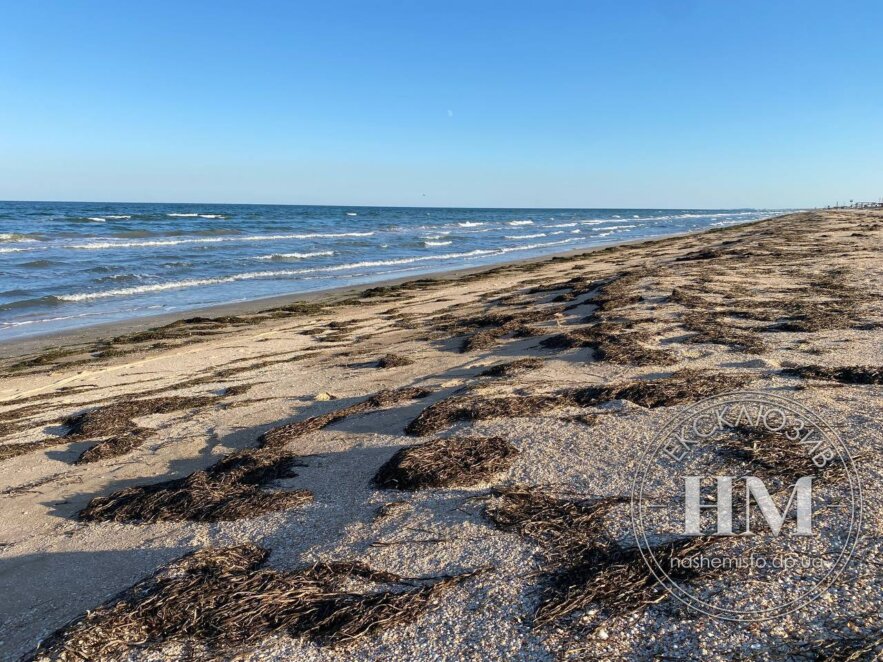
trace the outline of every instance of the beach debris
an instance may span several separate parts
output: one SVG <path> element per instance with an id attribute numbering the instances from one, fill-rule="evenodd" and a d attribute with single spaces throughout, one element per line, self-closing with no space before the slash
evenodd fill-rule
<path id="1" fill-rule="evenodd" d="M 755 354 L 766 352 L 766 346 L 755 333 L 747 329 L 731 324 L 727 324 L 722 321 L 726 317 L 726 312 L 692 310 L 682 316 L 681 323 L 686 329 L 694 334 L 685 342 L 694 343 L 706 343 L 726 345 L 738 350 Z"/>
<path id="2" fill-rule="evenodd" d="M 89 522 L 104 521 L 150 523 L 161 521 L 226 521 L 258 516 L 303 505 L 312 501 L 312 493 L 307 490 L 267 490 L 269 483 L 279 479 L 293 478 L 297 475 L 292 469 L 298 462 L 297 456 L 263 449 L 248 449 L 230 454 L 209 468 L 192 473 L 185 477 L 142 486 L 135 486 L 118 491 L 108 496 L 94 497 L 78 515 L 80 520 Z"/>
<path id="3" fill-rule="evenodd" d="M 376 486 L 386 489 L 413 490 L 446 487 L 464 487 L 483 482 L 495 474 L 508 469 L 518 454 L 518 450 L 502 437 L 487 437 L 471 436 L 463 437 L 441 438 L 399 450 L 378 471 L 372 480 Z"/>
<path id="4" fill-rule="evenodd" d="M 512 361 L 492 366 L 479 373 L 478 377 L 510 378 L 539 369 L 543 366 L 544 361 L 536 358 L 523 358 Z"/>
<path id="5" fill-rule="evenodd" d="M 584 550 L 576 562 L 563 565 L 548 575 L 535 616 L 535 625 L 544 626 L 584 611 L 592 605 L 598 605 L 609 615 L 617 615 L 639 611 L 666 599 L 669 595 L 648 566 L 638 547 L 624 547 L 616 543 L 602 544 Z M 669 577 L 680 584 L 693 581 L 705 576 L 711 576 L 715 571 L 706 568 L 694 569 L 687 564 L 677 563 L 711 546 L 715 542 L 709 537 L 690 537 L 659 544 L 653 547 L 653 556 L 662 567 L 670 568 Z"/>
<path id="6" fill-rule="evenodd" d="M 414 363 L 412 359 L 400 355 L 389 353 L 380 358 L 378 361 L 378 368 L 386 369 L 390 368 L 408 366 Z"/>
<path id="7" fill-rule="evenodd" d="M 451 396 L 424 409 L 405 429 L 406 434 L 417 436 L 424 436 L 446 428 L 457 422 L 535 416 L 569 404 L 567 397 L 556 395 L 532 395 L 522 396 L 488 397 L 477 395 Z"/>
<path id="8" fill-rule="evenodd" d="M 185 477 L 154 484 L 123 489 L 108 496 L 96 497 L 78 515 L 84 521 L 154 522 L 159 521 L 224 521 L 257 516 L 306 504 L 312 500 L 312 493 L 306 490 L 267 490 L 268 484 L 275 480 L 296 477 L 292 469 L 299 457 L 284 450 L 286 444 L 297 437 L 352 415 L 365 413 L 404 401 L 427 396 L 429 391 L 414 386 L 400 389 L 381 391 L 362 401 L 333 412 L 269 430 L 260 437 L 258 447 L 232 453 L 206 469 L 194 472 Z"/>
<path id="9" fill-rule="evenodd" d="M 224 397 L 232 397 L 245 394 L 249 392 L 256 384 L 250 383 L 243 383 L 226 387 L 223 393 Z"/>
<path id="10" fill-rule="evenodd" d="M 136 427 L 132 419 L 148 415 L 169 413 L 184 410 L 190 410 L 216 403 L 218 398 L 214 396 L 169 396 L 160 398 L 140 399 L 122 398 L 109 405 L 79 413 L 65 419 L 64 424 L 69 427 L 66 437 L 90 438 L 106 437 L 115 434 L 128 432 Z"/>
<path id="11" fill-rule="evenodd" d="M 270 551 L 250 543 L 231 547 L 202 549 L 188 554 L 51 635 L 28 658 L 32 660 L 100 660 L 125 658 L 134 649 L 160 650 L 165 643 L 182 642 L 202 644 L 217 655 L 229 654 L 273 635 L 286 635 L 333 647 L 347 645 L 376 632 L 417 619 L 442 594 L 482 571 L 478 570 L 450 576 L 410 578 L 372 568 L 358 561 L 323 562 L 295 571 L 279 571 L 266 566 Z"/>
<path id="12" fill-rule="evenodd" d="M 638 366 L 655 365 L 670 365 L 678 361 L 669 351 L 647 347 L 654 339 L 650 333 L 637 330 L 630 330 L 628 323 L 600 322 L 591 326 L 554 335 L 542 341 L 540 345 L 547 349 L 589 348 L 593 350 L 595 359 L 599 361 L 607 361 L 621 365 L 634 365 Z"/>
<path id="13" fill-rule="evenodd" d="M 408 512 L 414 508 L 409 502 L 400 500 L 396 501 L 387 502 L 378 507 L 375 516 L 375 520 L 379 520 Z"/>
<path id="14" fill-rule="evenodd" d="M 120 456 L 125 454 L 140 446 L 153 435 L 154 430 L 136 426 L 131 429 L 99 442 L 82 452 L 75 463 L 84 464 Z"/>
<path id="15" fill-rule="evenodd" d="M 806 379 L 833 381 L 845 384 L 870 385 L 875 385 L 883 384 L 883 366 L 862 366 L 826 367 L 814 365 L 785 368 L 781 374 L 797 376 Z"/>
<path id="16" fill-rule="evenodd" d="M 575 614 L 594 604 L 613 614 L 639 610 L 664 599 L 668 595 L 648 567 L 637 547 L 625 547 L 610 537 L 604 521 L 614 508 L 630 501 L 629 496 L 597 497 L 584 497 L 576 495 L 557 496 L 546 487 L 512 486 L 497 489 L 493 493 L 497 498 L 485 508 L 484 515 L 500 529 L 513 531 L 540 545 L 548 569 L 542 574 L 540 603 L 535 614 L 535 625 L 543 626 Z M 663 543 L 654 548 L 654 555 L 661 559 L 689 557 L 710 544 L 710 538 L 695 537 Z M 685 569 L 676 571 L 678 581 L 690 581 L 698 576 L 698 572 Z"/>
<path id="17" fill-rule="evenodd" d="M 805 640 L 798 643 L 786 643 L 776 651 L 778 657 L 796 662 L 879 662 L 883 657 L 883 628 L 878 623 L 875 627 L 866 621 L 862 627 L 852 623 L 840 623 L 833 634 L 812 640 Z"/>
<path id="18" fill-rule="evenodd" d="M 591 497 L 573 496 L 565 497 L 554 493 L 548 488 L 519 485 L 494 488 L 492 495 L 496 498 L 484 509 L 484 515 L 500 529 L 506 531 L 513 531 L 538 543 L 542 548 L 546 559 L 555 564 L 568 563 L 580 558 L 585 551 L 605 542 L 607 538 L 604 519 L 615 505 L 629 501 L 627 497 Z"/>
<path id="19" fill-rule="evenodd" d="M 684 369 L 676 372 L 668 377 L 646 381 L 633 381 L 610 385 L 592 386 L 570 390 L 569 395 L 575 403 L 581 406 L 597 405 L 614 400 L 626 400 L 641 407 L 650 408 L 665 407 L 683 403 L 693 402 L 744 386 L 751 380 L 750 375 L 739 373 L 724 373 L 710 370 Z"/>
<path id="20" fill-rule="evenodd" d="M 311 432 L 316 431 L 350 416 L 362 414 L 410 400 L 423 398 L 431 394 L 427 389 L 416 387 L 407 387 L 398 389 L 384 390 L 362 401 L 341 409 L 271 429 L 264 433 L 259 440 L 259 444 L 263 447 L 281 447 L 293 440 Z"/>
<path id="21" fill-rule="evenodd" d="M 123 455 L 133 450 L 141 445 L 155 433 L 153 429 L 138 426 L 133 419 L 149 415 L 170 413 L 185 410 L 192 410 L 213 404 L 220 398 L 216 396 L 168 396 L 159 398 L 141 399 L 122 398 L 109 405 L 79 413 L 65 419 L 64 423 L 70 430 L 64 435 L 65 441 L 75 441 L 85 439 L 105 438 L 93 446 L 85 450 L 76 461 L 80 465 Z"/>
<path id="22" fill-rule="evenodd" d="M 328 401 L 337 399 L 337 397 L 327 392 L 321 392 L 317 394 L 312 398 L 316 401 Z"/>
<path id="23" fill-rule="evenodd" d="M 771 430 L 761 425 L 742 424 L 731 428 L 726 428 L 722 436 L 715 438 L 716 447 L 725 455 L 740 463 L 740 470 L 750 471 L 751 475 L 771 477 L 781 483 L 784 479 L 813 475 L 821 478 L 829 479 L 843 475 L 843 466 L 839 463 L 829 463 L 822 467 L 815 464 L 811 454 L 795 440 L 800 438 L 801 431 L 795 427 L 778 430 Z"/>
<path id="24" fill-rule="evenodd" d="M 743 374 L 728 374 L 707 370 L 684 369 L 664 378 L 646 381 L 637 380 L 618 384 L 583 387 L 542 395 L 488 397 L 481 395 L 454 395 L 425 408 L 405 429 L 407 435 L 424 436 L 446 428 L 458 422 L 535 416 L 567 406 L 578 407 L 594 406 L 615 400 L 627 400 L 641 407 L 653 408 L 695 401 L 743 386 L 750 381 L 750 376 Z"/>

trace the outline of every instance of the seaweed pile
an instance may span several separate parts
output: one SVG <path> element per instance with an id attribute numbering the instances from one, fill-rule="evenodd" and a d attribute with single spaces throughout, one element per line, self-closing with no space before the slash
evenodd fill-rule
<path id="1" fill-rule="evenodd" d="M 833 381 L 844 384 L 875 385 L 883 384 L 883 367 L 877 366 L 851 366 L 835 368 L 812 365 L 783 369 L 782 374 L 796 376 L 806 379 Z"/>
<path id="2" fill-rule="evenodd" d="M 208 548 L 187 554 L 103 605 L 54 633 L 30 656 L 31 660 L 49 659 L 61 661 L 119 659 L 135 648 L 160 649 L 164 644 L 196 639 L 216 655 L 224 655 L 273 635 L 285 634 L 330 646 L 344 646 L 376 631 L 414 620 L 431 606 L 433 600 L 477 572 L 434 578 L 409 579 L 353 561 L 322 563 L 289 573 L 265 567 L 270 551 L 251 544 L 222 548 Z M 382 588 L 350 588 L 353 583 Z"/>
<path id="3" fill-rule="evenodd" d="M 417 387 L 407 387 L 381 391 L 367 399 L 344 408 L 300 421 L 271 429 L 262 435 L 259 441 L 260 447 L 271 448 L 282 447 L 291 441 L 308 433 L 319 430 L 333 423 L 351 416 L 366 413 L 406 401 L 423 398 L 429 395 L 431 391 Z"/>
<path id="4" fill-rule="evenodd" d="M 153 434 L 153 430 L 138 426 L 132 419 L 144 416 L 194 409 L 215 403 L 219 399 L 214 396 L 168 396 L 159 398 L 143 399 L 122 398 L 109 405 L 79 413 L 65 419 L 64 424 L 70 428 L 65 436 L 67 441 L 102 438 L 98 443 L 82 453 L 77 462 L 87 463 L 124 454 L 139 446 Z"/>
<path id="5" fill-rule="evenodd" d="M 306 504 L 312 501 L 312 494 L 306 490 L 270 490 L 264 489 L 273 481 L 297 476 L 291 468 L 297 463 L 297 456 L 281 452 L 267 452 L 260 449 L 248 449 L 231 454 L 205 470 L 197 471 L 185 477 L 148 485 L 126 488 L 105 497 L 96 497 L 78 514 L 81 521 L 105 521 L 151 523 L 159 521 L 225 521 L 257 516 Z"/>
<path id="6" fill-rule="evenodd" d="M 375 485 L 387 489 L 412 490 L 445 487 L 461 487 L 475 485 L 508 468 L 518 454 L 518 450 L 510 443 L 499 437 L 472 437 L 440 438 L 421 444 L 401 449 L 379 469 L 374 478 Z"/>
<path id="7" fill-rule="evenodd" d="M 548 569 L 543 573 L 539 604 L 535 614 L 535 625 L 542 626 L 573 616 L 594 604 L 613 615 L 640 610 L 665 599 L 667 594 L 648 567 L 638 547 L 625 547 L 608 536 L 604 519 L 616 505 L 628 501 L 628 497 L 606 497 L 594 498 L 574 497 L 562 498 L 540 488 L 517 486 L 496 490 L 498 500 L 486 508 L 485 514 L 498 528 L 514 531 L 540 544 Z M 676 563 L 668 565 L 664 559 L 687 558 L 712 543 L 708 538 L 696 537 L 663 542 L 654 548 L 654 554 L 665 567 L 681 567 Z M 697 571 L 686 568 L 671 570 L 676 581 L 691 581 L 700 577 Z"/>
<path id="8" fill-rule="evenodd" d="M 368 412 L 403 401 L 426 396 L 428 392 L 417 387 L 380 392 L 360 402 L 330 413 L 270 430 L 261 437 L 258 447 L 232 453 L 206 469 L 194 472 L 185 477 L 149 485 L 126 488 L 104 497 L 96 497 L 78 514 L 82 521 L 107 521 L 147 523 L 161 521 L 223 521 L 257 516 L 306 504 L 312 500 L 312 494 L 306 490 L 273 490 L 267 489 L 274 480 L 297 477 L 292 468 L 298 461 L 298 456 L 284 449 L 289 441 L 349 416 Z"/>
<path id="9" fill-rule="evenodd" d="M 692 402 L 743 386 L 751 379 L 745 374 L 727 374 L 711 371 L 687 369 L 675 372 L 669 377 L 646 381 L 639 380 L 610 385 L 603 385 L 572 389 L 545 395 L 487 397 L 480 395 L 454 395 L 425 408 L 404 430 L 410 435 L 423 436 L 446 428 L 458 422 L 535 416 L 564 407 L 581 407 L 597 405 L 614 400 L 627 400 L 646 409 Z"/>

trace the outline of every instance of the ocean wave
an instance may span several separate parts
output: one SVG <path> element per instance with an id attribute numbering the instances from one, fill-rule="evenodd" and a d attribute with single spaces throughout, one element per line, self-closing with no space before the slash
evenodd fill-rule
<path id="1" fill-rule="evenodd" d="M 546 233 L 535 233 L 537 234 L 513 235 L 507 235 L 503 237 L 506 239 L 528 239 L 544 237 L 546 236 Z"/>
<path id="2" fill-rule="evenodd" d="M 94 222 L 99 222 L 101 223 L 106 222 L 107 219 L 102 217 L 87 217 L 87 219 L 86 220 Z"/>
<path id="3" fill-rule="evenodd" d="M 353 212 L 347 212 L 346 215 L 349 216 L 354 217 L 358 215 L 357 213 Z"/>
<path id="4" fill-rule="evenodd" d="M 574 222 L 572 223 L 565 223 L 549 225 L 548 227 L 562 228 L 573 227 L 577 225 L 578 224 Z"/>
<path id="5" fill-rule="evenodd" d="M 597 229 L 602 230 L 608 230 L 627 229 L 631 229 L 637 227 L 636 225 L 612 225 L 610 226 L 604 226 Z"/>
<path id="6" fill-rule="evenodd" d="M 133 217 L 130 215 L 106 215 L 106 218 L 116 220 L 130 219 Z"/>
<path id="7" fill-rule="evenodd" d="M 0 242 L 34 242 L 35 240 L 23 234 L 19 233 L 0 233 Z"/>
<path id="8" fill-rule="evenodd" d="M 249 272 L 214 278 L 192 279 L 110 290 L 63 295 L 57 298 L 62 301 L 77 302 L 122 296 L 127 296 L 172 290 L 214 285 L 250 280 L 279 278 L 318 273 L 330 273 L 361 268 L 368 268 L 409 264 L 420 262 L 470 258 L 482 256 L 500 255 L 516 251 L 531 250 L 570 243 L 573 239 L 521 246 L 503 247 L 496 249 L 478 249 L 467 252 L 384 260 L 367 261 L 324 267 L 318 267 L 310 269 Z"/>
<path id="9" fill-rule="evenodd" d="M 15 310 L 32 307 L 38 307 L 50 305 L 58 305 L 62 303 L 61 297 L 51 296 L 52 295 L 35 298 L 24 299 L 4 304 L 0 304 L 0 311 Z"/>
<path id="10" fill-rule="evenodd" d="M 305 259 L 315 257 L 332 256 L 336 253 L 333 251 L 315 251 L 317 252 L 297 253 L 299 252 L 263 255 L 256 258 L 262 260 L 277 260 L 300 259 Z"/>
<path id="11" fill-rule="evenodd" d="M 207 244 L 227 242 L 244 242 L 275 241 L 297 239 L 330 238 L 361 237 L 372 236 L 374 232 L 352 232 L 348 233 L 307 233 L 301 234 L 234 236 L 212 237 L 193 239 L 154 240 L 137 242 L 97 242 L 86 244 L 73 244 L 68 248 L 90 250 L 168 246 L 187 244 Z"/>
<path id="12" fill-rule="evenodd" d="M 530 225 L 534 224 L 532 220 L 514 220 L 516 221 L 512 221 L 508 222 L 508 225 L 515 226 Z"/>
<path id="13" fill-rule="evenodd" d="M 197 217 L 200 215 L 196 213 L 167 213 L 166 216 L 171 217 Z"/>
<path id="14" fill-rule="evenodd" d="M 12 253 L 27 252 L 31 249 L 21 248 L 0 248 L 0 253 Z"/>
<path id="15" fill-rule="evenodd" d="M 486 224 L 483 222 L 473 222 L 467 221 L 465 222 L 458 222 L 457 225 L 461 227 L 476 227 L 481 226 Z"/>
<path id="16" fill-rule="evenodd" d="M 451 241 L 436 241 L 424 240 L 424 247 L 437 247 L 450 245 L 454 242 Z"/>

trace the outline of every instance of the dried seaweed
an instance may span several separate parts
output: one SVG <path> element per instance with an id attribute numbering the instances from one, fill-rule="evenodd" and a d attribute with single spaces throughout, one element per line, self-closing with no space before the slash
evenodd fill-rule
<path id="1" fill-rule="evenodd" d="M 686 342 L 695 343 L 709 343 L 726 345 L 742 351 L 757 354 L 763 353 L 766 349 L 764 344 L 752 331 L 721 321 L 727 313 L 710 311 L 692 311 L 682 316 L 682 323 L 687 330 L 695 334 Z"/>
<path id="2" fill-rule="evenodd" d="M 676 372 L 668 377 L 650 381 L 635 381 L 611 385 L 593 386 L 571 390 L 570 396 L 576 404 L 583 406 L 595 405 L 614 400 L 627 400 L 642 407 L 653 408 L 692 402 L 741 387 L 750 381 L 750 376 L 743 374 L 724 373 L 707 370 L 684 369 Z"/>
<path id="3" fill-rule="evenodd" d="M 608 540 L 603 520 L 615 504 L 627 501 L 627 497 L 574 498 L 562 498 L 542 488 L 525 486 L 510 486 L 494 490 L 495 501 L 485 509 L 484 513 L 500 530 L 513 531 L 540 544 L 547 560 L 556 565 L 572 562 L 580 558 L 588 550 Z"/>
<path id="4" fill-rule="evenodd" d="M 544 362 L 536 358 L 523 358 L 490 367 L 479 373 L 479 377 L 509 378 L 523 374 L 541 368 Z"/>
<path id="5" fill-rule="evenodd" d="M 650 365 L 670 365 L 678 361 L 671 353 L 664 350 L 646 347 L 645 343 L 652 342 L 653 338 L 649 333 L 628 329 L 627 325 L 620 323 L 602 322 L 588 327 L 559 334 L 543 340 L 540 344 L 545 348 L 567 349 L 581 347 L 593 349 L 596 360 L 607 361 L 621 365 L 645 366 Z"/>
<path id="6" fill-rule="evenodd" d="M 849 366 L 836 368 L 811 365 L 784 369 L 781 374 L 797 376 L 806 379 L 812 379 L 834 381 L 845 384 L 874 385 L 883 384 L 883 367 L 877 366 Z"/>
<path id="7" fill-rule="evenodd" d="M 407 579 L 393 573 L 378 571 L 356 561 L 322 563 L 289 573 L 264 566 L 270 551 L 250 544 L 233 547 L 203 549 L 182 557 L 108 602 L 54 633 L 29 658 L 64 661 L 124 658 L 133 648 L 157 650 L 169 642 L 199 642 L 219 656 L 275 635 L 284 634 L 331 646 L 344 646 L 380 630 L 415 620 L 442 594 L 477 573 L 473 572 L 436 578 Z M 354 581 L 386 588 L 349 589 Z"/>
<path id="8" fill-rule="evenodd" d="M 668 594 L 648 567 L 639 549 L 635 547 L 622 547 L 614 543 L 597 545 L 585 551 L 577 562 L 552 573 L 542 593 L 535 619 L 537 625 L 542 626 L 570 616 L 595 604 L 603 608 L 607 614 L 616 615 L 638 611 L 664 600 Z M 693 569 L 689 564 L 679 564 L 673 559 L 686 559 L 714 543 L 710 538 L 694 537 L 661 544 L 654 548 L 654 556 L 663 567 L 670 568 L 668 573 L 672 580 L 681 583 L 693 581 L 713 571 Z"/>
<path id="9" fill-rule="evenodd" d="M 436 439 L 422 444 L 401 449 L 379 469 L 374 478 L 374 484 L 385 489 L 415 490 L 432 488 L 469 486 L 485 481 L 495 474 L 508 469 L 518 454 L 518 449 L 501 437 L 481 437 L 473 436 Z"/>
<path id="10" fill-rule="evenodd" d="M 426 397 L 431 393 L 427 390 L 417 387 L 407 387 L 399 389 L 382 391 L 367 399 L 344 408 L 300 421 L 271 429 L 262 435 L 259 442 L 262 447 L 274 448 L 281 447 L 293 440 L 311 432 L 316 431 L 349 416 L 366 413 L 406 401 Z"/>
<path id="11" fill-rule="evenodd" d="M 81 521 L 108 521 L 150 523 L 160 521 L 225 521 L 257 516 L 306 504 L 312 500 L 312 494 L 306 490 L 268 490 L 264 488 L 272 481 L 296 476 L 292 469 L 298 458 L 293 455 L 261 449 L 247 449 L 229 455 L 211 467 L 180 478 L 149 485 L 126 488 L 105 497 L 96 497 L 78 514 Z"/>
<path id="12" fill-rule="evenodd" d="M 413 360 L 406 357 L 390 353 L 388 353 L 379 359 L 378 363 L 378 367 L 383 369 L 407 366 L 413 364 Z"/>
<path id="13" fill-rule="evenodd" d="M 192 409 L 215 403 L 219 398 L 212 396 L 169 396 L 149 399 L 137 399 L 123 398 L 109 405 L 79 413 L 65 419 L 64 424 L 70 428 L 65 437 L 68 441 L 109 437 L 82 453 L 76 463 L 88 463 L 122 455 L 133 450 L 150 438 L 154 431 L 137 425 L 133 419 L 141 416 L 169 413 L 186 409 Z"/>
<path id="14" fill-rule="evenodd" d="M 444 429 L 457 422 L 519 417 L 534 416 L 568 404 L 567 398 L 556 395 L 513 396 L 490 398 L 479 396 L 453 396 L 436 403 L 425 409 L 404 429 L 408 435 L 423 436 Z"/>

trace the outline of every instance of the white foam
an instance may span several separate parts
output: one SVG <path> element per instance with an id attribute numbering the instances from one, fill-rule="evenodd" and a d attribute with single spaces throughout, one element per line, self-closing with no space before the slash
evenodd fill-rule
<path id="1" fill-rule="evenodd" d="M 547 227 L 563 228 L 572 227 L 573 227 L 577 225 L 575 222 L 573 223 L 568 223 L 554 224 Z"/>
<path id="2" fill-rule="evenodd" d="M 283 259 L 305 259 L 315 257 L 332 256 L 336 253 L 333 251 L 315 251 L 317 252 L 297 253 L 299 252 L 288 253 L 271 254 L 257 257 L 256 259 L 264 260 Z"/>
<path id="3" fill-rule="evenodd" d="M 226 217 L 220 214 L 200 214 L 199 217 L 209 219 L 223 219 Z"/>
<path id="4" fill-rule="evenodd" d="M 517 221 L 512 221 L 508 223 L 508 225 L 515 226 L 530 225 L 534 224 L 532 220 L 515 220 Z"/>
<path id="5" fill-rule="evenodd" d="M 467 252 L 386 260 L 368 261 L 332 266 L 308 269 L 247 272 L 219 278 L 193 279 L 96 292 L 82 293 L 57 296 L 59 300 L 74 302 L 141 294 L 251 280 L 270 278 L 282 278 L 307 274 L 335 272 L 355 269 L 410 264 L 418 262 L 470 258 L 491 255 L 500 255 L 516 251 L 530 250 L 552 246 L 566 244 L 573 240 L 568 240 L 520 246 L 506 247 L 491 250 L 479 249 Z"/>
<path id="6" fill-rule="evenodd" d="M 25 252 L 29 250 L 30 249 L 20 248 L 0 248 L 0 253 L 10 253 Z"/>
<path id="7" fill-rule="evenodd" d="M 424 247 L 437 247 L 450 245 L 454 242 L 451 241 L 436 241 L 424 240 Z"/>
<path id="8" fill-rule="evenodd" d="M 546 236 L 546 233 L 535 233 L 537 234 L 513 235 L 509 235 L 503 237 L 506 239 L 528 239 L 544 237 Z"/>
<path id="9" fill-rule="evenodd" d="M 353 212 L 347 212 L 346 215 L 354 217 L 358 215 L 357 213 Z"/>
<path id="10" fill-rule="evenodd" d="M 129 215 L 107 215 L 106 218 L 109 219 L 129 219 L 132 217 Z"/>
<path id="11" fill-rule="evenodd" d="M 465 222 L 459 222 L 457 225 L 461 227 L 476 227 L 486 224 L 482 222 L 471 222 L 467 221 Z"/>
<path id="12" fill-rule="evenodd" d="M 106 222 L 106 218 L 98 217 L 88 217 L 87 220 L 95 222 Z"/>
<path id="13" fill-rule="evenodd" d="M 166 216 L 171 217 L 197 217 L 200 215 L 196 213 L 167 213 Z"/>
<path id="14" fill-rule="evenodd" d="M 185 244 L 209 244 L 227 242 L 245 242 L 276 241 L 294 239 L 335 238 L 372 236 L 374 232 L 353 232 L 351 233 L 316 233 L 272 235 L 232 236 L 191 239 L 157 240 L 120 242 L 97 242 L 86 244 L 78 244 L 70 245 L 69 248 L 90 250 L 170 246 Z"/>

